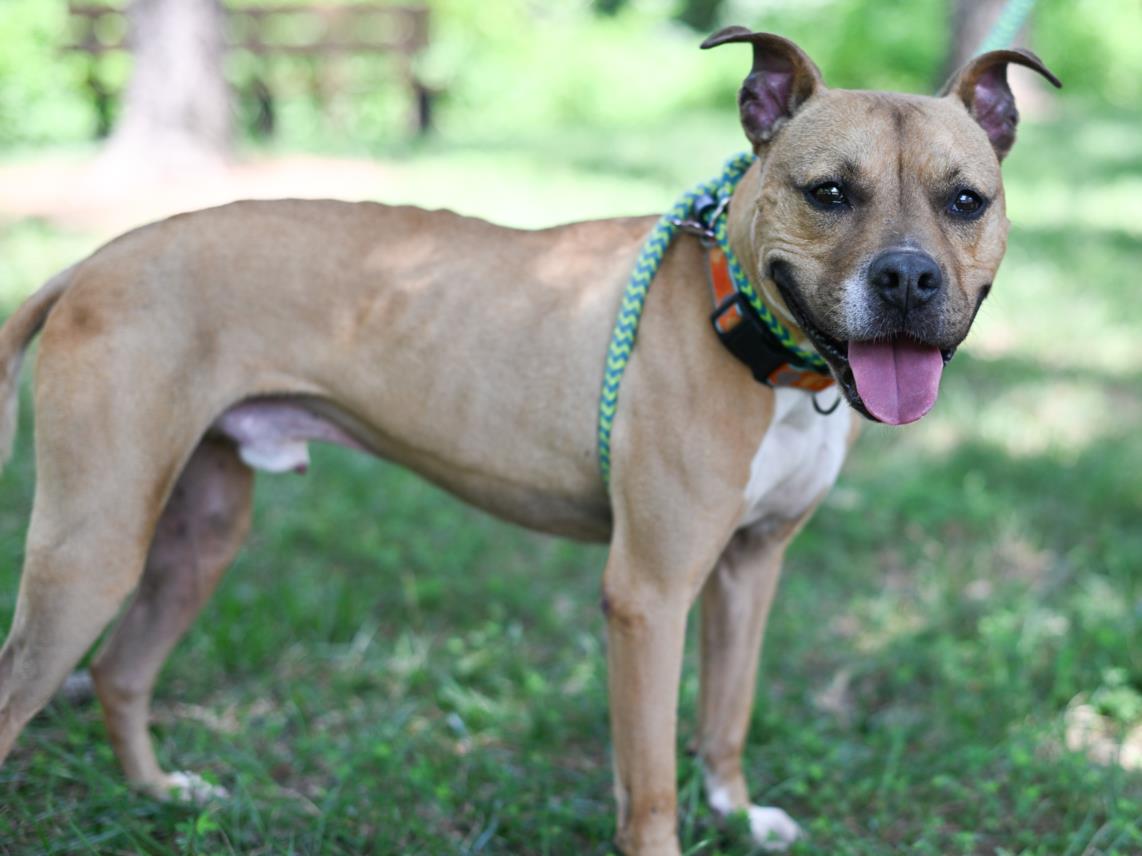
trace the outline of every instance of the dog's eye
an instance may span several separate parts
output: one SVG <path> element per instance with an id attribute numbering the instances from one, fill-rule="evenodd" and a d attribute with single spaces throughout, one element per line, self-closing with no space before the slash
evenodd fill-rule
<path id="1" fill-rule="evenodd" d="M 806 192 L 807 198 L 814 206 L 824 210 L 835 209 L 849 205 L 849 201 L 841 185 L 834 181 L 826 181 L 809 188 Z"/>
<path id="2" fill-rule="evenodd" d="M 981 214 L 986 207 L 986 200 L 972 190 L 962 189 L 955 192 L 947 207 L 948 212 L 964 219 L 973 219 Z"/>

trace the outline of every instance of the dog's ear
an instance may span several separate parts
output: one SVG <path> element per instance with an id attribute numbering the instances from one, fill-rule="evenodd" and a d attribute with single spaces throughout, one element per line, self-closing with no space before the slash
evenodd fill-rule
<path id="1" fill-rule="evenodd" d="M 1007 67 L 1011 63 L 1022 65 L 1039 73 L 1056 87 L 1061 88 L 1062 84 L 1034 53 L 1022 48 L 987 52 L 971 60 L 950 79 L 941 90 L 940 95 L 959 99 L 986 133 L 999 159 L 1003 159 L 1014 144 L 1018 114 L 1013 95 L 1007 81 Z"/>
<path id="2" fill-rule="evenodd" d="M 808 56 L 793 42 L 773 34 L 752 32 L 742 26 L 730 26 L 707 38 L 700 46 L 705 49 L 728 43 L 750 43 L 753 48 L 753 65 L 739 92 L 739 106 L 742 125 L 748 139 L 753 143 L 755 151 L 771 140 L 773 136 L 804 102 L 824 86 L 820 71 Z"/>

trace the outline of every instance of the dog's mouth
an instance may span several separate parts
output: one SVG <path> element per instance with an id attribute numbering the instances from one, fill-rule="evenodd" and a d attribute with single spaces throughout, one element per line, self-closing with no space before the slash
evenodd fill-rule
<path id="1" fill-rule="evenodd" d="M 829 364 L 843 394 L 852 407 L 870 420 L 899 425 L 917 421 L 931 409 L 937 399 L 943 368 L 954 356 L 955 347 L 945 348 L 923 341 L 905 331 L 873 340 L 843 342 L 828 334 L 816 323 L 800 298 L 788 266 L 775 262 L 771 267 L 771 276 L 790 311 L 815 348 Z"/>

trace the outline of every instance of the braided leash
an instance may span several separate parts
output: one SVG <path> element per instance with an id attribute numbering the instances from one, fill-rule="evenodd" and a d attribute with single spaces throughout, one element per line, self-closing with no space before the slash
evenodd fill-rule
<path id="1" fill-rule="evenodd" d="M 976 51 L 976 55 L 990 51 L 1010 46 L 1030 14 L 1035 4 L 1035 0 L 1008 0 L 987 36 Z"/>
<path id="2" fill-rule="evenodd" d="M 634 346 L 639 323 L 649 287 L 671 242 L 681 229 L 680 223 L 695 218 L 695 203 L 701 198 L 713 198 L 717 203 L 718 216 L 712 227 L 714 239 L 726 254 L 731 275 L 738 289 L 747 299 L 761 320 L 791 354 L 792 359 L 807 368 L 827 370 L 825 361 L 814 352 L 800 348 L 789 331 L 761 300 L 749 279 L 729 249 L 726 209 L 730 196 L 754 160 L 754 154 L 742 153 L 730 158 L 719 177 L 700 184 L 680 197 L 671 210 L 659 219 L 642 247 L 624 294 L 608 350 L 599 408 L 597 440 L 600 471 L 605 484 L 609 485 L 611 459 L 611 437 L 621 380 Z"/>

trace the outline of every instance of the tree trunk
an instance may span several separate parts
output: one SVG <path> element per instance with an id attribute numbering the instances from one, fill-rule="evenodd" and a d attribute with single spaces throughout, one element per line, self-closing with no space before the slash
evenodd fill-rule
<path id="1" fill-rule="evenodd" d="M 967 62 L 976 52 L 988 34 L 992 26 L 998 18 L 1005 4 L 1005 0 L 951 0 L 951 41 L 943 75 L 945 79 Z"/>
<path id="2" fill-rule="evenodd" d="M 134 64 L 121 115 L 107 147 L 106 156 L 116 167 L 153 172 L 222 163 L 231 146 L 231 116 L 230 95 L 224 75 L 224 13 L 218 0 L 133 0 L 128 10 Z"/>
<path id="3" fill-rule="evenodd" d="M 703 33 L 708 33 L 713 30 L 725 0 L 685 0 L 675 15 L 676 19 L 686 24 L 696 31 Z"/>
<path id="4" fill-rule="evenodd" d="M 975 55 L 1006 5 L 1005 0 L 950 0 L 951 38 L 943 75 L 937 85 L 941 84 Z M 1025 118 L 1042 118 L 1050 113 L 1053 95 L 1036 74 L 1017 72 L 1009 76 L 1009 82 L 1021 115 Z M 1014 44 L 1002 47 L 1027 47 L 1029 26 L 1025 25 L 1016 37 Z"/>

